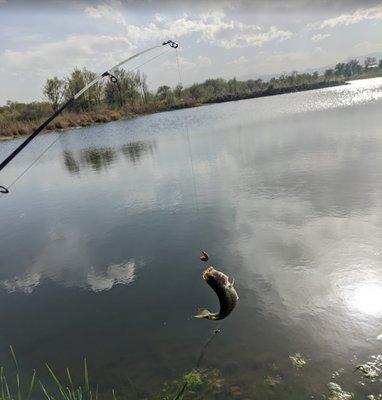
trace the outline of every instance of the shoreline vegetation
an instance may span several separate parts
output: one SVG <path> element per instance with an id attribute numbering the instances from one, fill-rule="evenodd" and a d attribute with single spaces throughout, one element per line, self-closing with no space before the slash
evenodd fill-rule
<path id="1" fill-rule="evenodd" d="M 362 79 L 382 76 L 382 59 L 377 63 L 376 58 L 367 58 L 362 66 L 357 59 L 353 59 L 346 63 L 339 63 L 332 69 L 328 69 L 322 74 L 315 72 L 311 74 L 294 72 L 264 81 L 260 79 L 240 81 L 235 78 L 227 80 L 221 78 L 209 79 L 202 83 L 197 83 L 185 88 L 180 84 L 173 88 L 163 85 L 154 93 L 148 90 L 146 75 L 138 71 L 129 73 L 122 69 L 116 72 L 117 84 L 106 79 L 93 87 L 48 125 L 45 131 L 60 131 L 160 112 L 200 106 L 204 104 L 218 103 L 318 89 L 346 84 L 348 80 Z M 98 75 L 86 69 L 75 68 L 69 76 L 62 79 L 55 77 L 47 79 L 42 91 L 46 100 L 41 102 L 23 103 L 8 101 L 5 106 L 0 107 L 0 140 L 15 139 L 32 133 L 64 101 L 70 98 Z"/>
<path id="2" fill-rule="evenodd" d="M 86 358 L 83 359 L 83 367 L 74 376 L 68 368 L 62 370 L 58 373 L 49 364 L 45 363 L 45 374 L 40 368 L 38 373 L 36 369 L 25 373 L 21 368 L 12 346 L 10 346 L 11 363 L 13 367 L 10 372 L 0 364 L 0 400 L 31 400 L 35 399 L 58 400 L 89 400 L 108 399 L 112 400 L 134 398 L 138 399 L 167 400 L 205 400 L 220 399 L 267 398 L 271 395 L 278 397 L 285 396 L 285 390 L 289 389 L 290 398 L 294 396 L 300 398 L 298 381 L 294 380 L 293 392 L 287 380 L 299 377 L 304 380 L 309 376 L 304 373 L 306 369 L 309 375 L 309 367 L 305 358 L 299 353 L 289 356 L 288 374 L 282 374 L 277 365 L 273 364 L 271 370 L 267 367 L 267 374 L 260 380 L 256 380 L 256 384 L 245 386 L 242 382 L 228 381 L 218 368 L 198 368 L 184 371 L 182 376 L 163 382 L 156 394 L 149 390 L 136 384 L 127 376 L 125 385 L 119 386 L 118 390 L 111 389 L 106 391 L 91 381 Z M 378 386 L 380 382 L 382 363 L 382 355 L 369 356 L 369 360 L 356 366 L 352 365 L 345 369 L 349 372 L 357 372 L 360 385 L 363 389 L 362 393 L 368 400 L 382 400 L 382 394 Z M 330 374 L 332 380 L 327 383 L 325 393 L 321 393 L 321 398 L 329 400 L 351 400 L 360 396 L 359 388 L 354 387 L 357 393 L 347 392 L 336 382 L 344 380 L 340 378 L 345 372 L 344 367 Z"/>

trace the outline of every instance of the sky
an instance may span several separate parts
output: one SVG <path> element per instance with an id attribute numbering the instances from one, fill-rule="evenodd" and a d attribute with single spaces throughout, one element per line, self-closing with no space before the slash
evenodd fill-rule
<path id="1" fill-rule="evenodd" d="M 0 0 L 0 106 L 8 100 L 26 102 L 43 100 L 42 88 L 46 79 L 55 76 L 62 78 L 70 73 L 74 67 L 85 68 L 101 73 L 128 56 L 169 39 L 179 42 L 179 72 L 177 65 L 177 51 L 170 49 L 164 53 L 162 48 L 137 59 L 129 68 L 135 67 L 158 55 L 154 60 L 141 67 L 147 75 L 150 88 L 155 89 L 160 85 L 175 86 L 180 80 L 185 86 L 211 78 L 222 77 L 243 79 L 296 70 L 300 71 L 334 64 L 352 57 L 382 51 L 382 1 L 324 0 L 293 0 L 275 1 L 255 0 L 218 1 L 210 0 L 177 1 L 165 0 L 103 0 L 95 1 L 79 0 L 75 1 L 65 0 Z"/>

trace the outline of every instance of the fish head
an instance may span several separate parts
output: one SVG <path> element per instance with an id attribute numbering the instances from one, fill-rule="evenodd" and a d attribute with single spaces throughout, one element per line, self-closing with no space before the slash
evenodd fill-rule
<path id="1" fill-rule="evenodd" d="M 229 281 L 229 277 L 225 274 L 215 269 L 211 266 L 210 265 L 203 273 L 203 279 L 212 287 L 216 287 L 231 286 L 233 283 Z"/>

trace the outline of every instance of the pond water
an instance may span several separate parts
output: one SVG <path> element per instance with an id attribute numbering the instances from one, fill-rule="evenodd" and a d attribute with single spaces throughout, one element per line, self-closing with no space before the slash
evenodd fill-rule
<path id="1" fill-rule="evenodd" d="M 234 277 L 240 300 L 233 314 L 220 324 L 221 332 L 208 347 L 202 366 L 219 369 L 226 388 L 215 398 L 272 399 L 319 399 L 333 380 L 362 399 L 371 391 L 360 384 L 354 366 L 382 352 L 382 342 L 377 340 L 382 331 L 382 77 L 319 90 L 233 102 L 162 113 L 39 137 L 2 172 L 0 184 L 5 186 L 23 171 L 49 143 L 59 137 L 58 141 L 9 192 L 0 198 L 0 365 L 9 362 L 8 345 L 13 345 L 23 370 L 42 369 L 46 360 L 60 373 L 68 366 L 78 375 L 86 355 L 92 380 L 98 383 L 101 392 L 114 387 L 121 398 L 147 398 L 160 392 L 165 382 L 180 377 L 194 366 L 201 349 L 217 323 L 192 318 L 199 308 L 218 309 L 217 297 L 200 277 L 205 266 L 198 258 L 201 249 L 209 251 L 211 264 Z M 4 158 L 20 141 L 0 142 L 0 159 Z M 305 367 L 296 370 L 289 356 L 300 352 L 307 361 Z"/>

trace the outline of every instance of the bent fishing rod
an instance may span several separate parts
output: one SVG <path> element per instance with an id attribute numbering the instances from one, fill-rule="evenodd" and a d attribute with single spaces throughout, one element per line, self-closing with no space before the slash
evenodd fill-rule
<path id="1" fill-rule="evenodd" d="M 113 83 L 117 83 L 118 80 L 115 75 L 119 67 L 136 58 L 155 49 L 168 45 L 172 48 L 177 49 L 179 45 L 175 41 L 169 40 L 159 45 L 154 46 L 135 54 L 120 62 L 108 70 L 98 76 L 65 102 L 29 136 L 6 158 L 0 163 L 0 171 L 4 169 L 42 130 L 67 107 L 74 102 L 84 93 L 101 80 L 106 77 L 110 77 L 110 79 Z M 9 188 L 0 185 L 0 193 L 5 194 L 9 193 Z"/>

